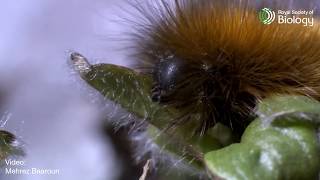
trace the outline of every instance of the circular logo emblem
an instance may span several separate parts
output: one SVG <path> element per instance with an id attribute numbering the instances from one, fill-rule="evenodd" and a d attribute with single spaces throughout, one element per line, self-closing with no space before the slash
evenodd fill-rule
<path id="1" fill-rule="evenodd" d="M 259 13 L 259 19 L 261 22 L 262 23 L 268 25 L 272 23 L 275 19 L 275 12 L 268 8 L 264 8 L 260 10 Z"/>

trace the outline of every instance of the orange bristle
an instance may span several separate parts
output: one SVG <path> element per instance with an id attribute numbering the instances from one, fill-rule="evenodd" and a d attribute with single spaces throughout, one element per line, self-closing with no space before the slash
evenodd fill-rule
<path id="1" fill-rule="evenodd" d="M 149 10 L 139 7 L 139 11 L 145 12 L 145 21 L 135 34 L 136 40 L 137 57 L 141 60 L 139 65 L 153 74 L 155 83 L 154 94 L 154 99 L 162 103 L 170 105 L 185 112 L 186 116 L 193 114 L 201 114 L 201 132 L 203 133 L 218 122 L 228 125 L 234 130 L 242 132 L 250 120 L 249 116 L 254 114 L 254 110 L 257 101 L 273 95 L 282 94 L 305 95 L 320 100 L 320 23 L 316 19 L 312 27 L 300 25 L 286 24 L 288 25 L 274 23 L 270 25 L 263 25 L 258 18 L 258 11 L 254 3 L 247 1 L 217 1 L 209 0 L 205 1 L 177 0 L 170 4 L 163 1 L 148 6 Z M 170 77 L 168 74 L 170 68 Z"/>

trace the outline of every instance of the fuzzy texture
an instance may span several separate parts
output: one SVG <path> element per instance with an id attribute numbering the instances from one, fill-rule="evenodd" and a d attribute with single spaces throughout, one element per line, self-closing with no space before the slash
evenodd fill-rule
<path id="1" fill-rule="evenodd" d="M 153 74 L 155 85 L 153 91 L 153 99 L 161 103 L 172 106 L 184 112 L 183 120 L 175 120 L 173 124 L 185 123 L 191 114 L 200 114 L 199 120 L 200 132 L 203 133 L 218 122 L 222 123 L 241 133 L 250 121 L 250 117 L 254 112 L 257 101 L 276 94 L 295 94 L 310 96 L 320 101 L 320 42 L 319 23 L 316 21 L 313 27 L 305 27 L 301 25 L 286 25 L 274 23 L 270 25 L 263 25 L 258 18 L 258 5 L 248 1 L 179 0 L 172 2 L 151 2 L 147 7 L 137 6 L 138 10 L 144 15 L 142 20 L 136 27 L 135 39 L 137 54 L 139 61 L 139 68 L 145 72 Z"/>

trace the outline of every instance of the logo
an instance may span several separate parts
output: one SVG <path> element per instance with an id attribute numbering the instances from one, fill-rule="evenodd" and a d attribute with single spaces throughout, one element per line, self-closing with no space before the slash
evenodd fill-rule
<path id="1" fill-rule="evenodd" d="M 261 22 L 262 23 L 266 25 L 268 25 L 272 23 L 273 21 L 274 23 L 275 17 L 276 17 L 275 12 L 268 8 L 264 8 L 260 10 L 259 13 L 259 19 Z"/>
<path id="2" fill-rule="evenodd" d="M 266 25 L 270 25 L 271 23 L 276 22 L 279 24 L 300 24 L 304 26 L 313 26 L 314 24 L 314 20 L 313 16 L 314 14 L 314 10 L 282 10 L 278 10 L 274 11 L 269 8 L 262 8 L 258 13 L 258 17 L 261 23 Z"/>

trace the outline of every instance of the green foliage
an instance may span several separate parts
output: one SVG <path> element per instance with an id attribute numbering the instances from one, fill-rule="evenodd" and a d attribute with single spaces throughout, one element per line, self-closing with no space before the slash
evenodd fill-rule
<path id="1" fill-rule="evenodd" d="M 301 179 L 317 179 L 320 167 L 320 147 L 316 136 L 317 134 L 317 128 L 307 123 L 305 124 L 301 123 L 278 126 L 273 124 L 269 125 L 265 125 L 262 120 L 258 119 L 251 123 L 242 137 L 241 143 L 234 144 L 219 150 L 210 152 L 205 155 L 205 160 L 209 169 L 217 176 L 227 179 Z"/>

